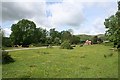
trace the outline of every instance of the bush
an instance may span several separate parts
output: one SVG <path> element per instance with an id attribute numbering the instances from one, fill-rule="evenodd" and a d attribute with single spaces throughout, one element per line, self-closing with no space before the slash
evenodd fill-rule
<path id="1" fill-rule="evenodd" d="M 3 37 L 2 40 L 2 46 L 7 47 L 12 47 L 12 42 L 11 44 L 10 38 L 6 37 Z"/>
<path id="2" fill-rule="evenodd" d="M 8 53 L 8 52 L 3 50 L 2 53 L 2 64 L 13 62 L 14 62 L 14 59 L 12 58 L 11 57 Z"/>
<path id="3" fill-rule="evenodd" d="M 69 41 L 64 41 L 61 45 L 61 49 L 73 49 L 73 48 L 70 43 Z"/>
<path id="4" fill-rule="evenodd" d="M 93 44 L 98 44 L 98 36 L 94 36 L 92 40 Z"/>

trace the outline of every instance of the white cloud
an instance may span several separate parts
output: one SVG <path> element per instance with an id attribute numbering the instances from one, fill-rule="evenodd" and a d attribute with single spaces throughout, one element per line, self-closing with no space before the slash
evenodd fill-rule
<path id="1" fill-rule="evenodd" d="M 64 1 L 61 3 L 55 4 L 53 5 L 49 5 L 49 9 L 51 12 L 52 16 L 49 17 L 49 21 L 50 21 L 52 25 L 65 25 L 74 26 L 78 26 L 84 21 L 83 8 L 83 7 L 81 3 L 72 2 L 68 2 Z"/>
<path id="2" fill-rule="evenodd" d="M 11 33 L 12 32 L 10 28 L 4 28 L 3 30 L 6 37 L 9 37 Z"/>
<path id="3" fill-rule="evenodd" d="M 95 18 L 97 19 L 93 22 L 91 28 L 92 26 L 92 30 L 91 34 L 100 34 L 105 33 L 105 31 L 104 20 L 103 19 L 105 18 L 99 18 L 101 17 L 97 18 Z"/>
<path id="4" fill-rule="evenodd" d="M 0 0 L 3 2 L 46 2 L 43 0 Z"/>
<path id="5" fill-rule="evenodd" d="M 17 2 L 3 2 L 2 5 L 2 13 L 3 15 L 2 16 L 3 22 L 11 20 L 15 21 L 13 20 L 17 20 L 25 18 L 32 19 L 30 18 L 35 18 L 39 20 L 39 24 L 40 23 L 44 22 L 45 16 L 45 3 L 41 2 L 43 3 L 39 2 L 41 3 L 33 2 L 34 3 L 30 2 L 19 2 L 21 3 Z"/>
<path id="6" fill-rule="evenodd" d="M 96 18 L 96 19 L 92 21 L 92 23 L 88 25 L 86 24 L 80 25 L 82 26 L 75 29 L 74 30 L 75 34 L 87 34 L 91 35 L 104 34 L 106 29 L 105 30 L 104 22 L 104 18 L 100 17 Z"/>
<path id="7" fill-rule="evenodd" d="M 79 1 L 80 2 L 117 2 L 119 0 L 63 0 L 63 1 L 68 2 L 78 1 L 77 2 Z M 45 2 L 42 0 L 0 0 L 3 2 Z M 58 1 L 56 2 L 62 1 L 62 0 L 45 0 L 51 2 L 55 2 Z"/>
<path id="8" fill-rule="evenodd" d="M 12 21 L 16 23 L 17 22 L 21 19 L 26 18 L 35 22 L 38 28 L 39 27 L 46 28 L 47 30 L 54 27 L 56 28 L 62 26 L 63 30 L 68 30 L 63 26 L 70 26 L 71 29 L 71 25 L 74 30 L 74 33 L 77 34 L 83 33 L 90 34 L 104 33 L 105 29 L 103 23 L 104 22 L 103 20 L 111 15 L 116 12 L 116 8 L 114 7 L 109 7 L 112 6 L 107 3 L 110 2 L 117 2 L 114 0 L 79 0 L 64 0 L 60 3 L 51 4 L 47 5 L 45 1 L 45 0 L 10 0 L 4 0 L 2 4 L 3 21 L 3 25 L 6 21 Z M 105 10 L 105 15 L 104 17 L 98 16 L 95 20 L 93 19 L 91 20 L 91 24 L 90 21 L 87 25 L 89 26 L 87 26 L 83 23 L 88 21 L 85 19 L 90 16 L 85 16 L 84 11 L 86 7 L 90 7 L 91 8 L 95 7 L 98 6 Z M 46 15 L 46 10 L 48 10 L 52 13 L 51 14 L 48 18 Z M 11 32 L 9 28 L 5 28 L 5 31 L 7 31 L 7 36 Z M 98 14 L 94 14 L 91 16 L 95 15 L 96 16 Z"/>

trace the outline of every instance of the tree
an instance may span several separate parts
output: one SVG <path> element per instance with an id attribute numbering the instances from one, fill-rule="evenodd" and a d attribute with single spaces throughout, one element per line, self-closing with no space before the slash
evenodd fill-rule
<path id="1" fill-rule="evenodd" d="M 102 44 L 103 42 L 102 38 L 99 37 L 97 41 L 100 45 L 101 42 Z"/>
<path id="2" fill-rule="evenodd" d="M 11 47 L 12 45 L 10 40 L 11 39 L 7 37 L 3 37 L 2 40 L 2 46 L 5 47 Z"/>
<path id="3" fill-rule="evenodd" d="M 3 35 L 2 28 L 0 26 L 0 48 L 2 48 L 2 41 Z"/>
<path id="4" fill-rule="evenodd" d="M 54 42 L 57 46 L 58 45 L 60 44 L 60 38 L 56 37 L 54 40 Z"/>
<path id="5" fill-rule="evenodd" d="M 24 45 L 22 46 L 27 45 L 28 45 L 34 42 L 35 42 L 34 39 L 34 38 L 36 27 L 35 23 L 26 19 L 24 19 L 20 20 L 17 24 L 13 24 L 11 27 L 11 30 L 12 32 L 10 36 L 11 40 L 14 45 Z"/>
<path id="6" fill-rule="evenodd" d="M 69 40 L 71 44 L 72 34 L 68 31 L 61 31 L 61 38 L 62 42 L 66 40 Z"/>
<path id="7" fill-rule="evenodd" d="M 40 39 L 42 44 L 45 44 L 46 41 L 47 31 L 48 30 L 44 29 L 43 28 L 42 33 L 41 39 Z"/>
<path id="8" fill-rule="evenodd" d="M 80 37 L 73 35 L 73 30 L 72 29 L 68 29 L 68 33 L 69 35 L 68 36 L 71 43 L 72 44 L 76 44 L 80 43 Z"/>
<path id="9" fill-rule="evenodd" d="M 35 43 L 45 44 L 46 41 L 47 31 L 46 29 L 38 28 L 36 28 L 35 31 L 35 37 L 34 35 L 35 39 Z"/>
<path id="10" fill-rule="evenodd" d="M 56 43 L 56 39 L 60 38 L 59 39 L 61 38 L 61 36 L 60 32 L 56 31 L 54 27 L 53 29 L 50 29 L 50 36 L 53 42 L 53 44 L 56 44 L 59 42 Z"/>
<path id="11" fill-rule="evenodd" d="M 116 44 L 119 49 L 120 47 L 120 0 L 118 3 L 118 10 L 115 15 L 113 15 L 106 19 L 105 20 L 104 24 L 105 26 L 108 30 L 106 31 L 106 35 L 110 41 L 114 43 L 115 46 Z"/>
<path id="12" fill-rule="evenodd" d="M 80 37 L 73 35 L 71 40 L 72 44 L 76 44 L 80 43 Z"/>
<path id="13" fill-rule="evenodd" d="M 98 42 L 98 36 L 94 36 L 93 39 L 92 43 L 93 41 L 93 44 L 97 44 Z"/>
<path id="14" fill-rule="evenodd" d="M 52 45 L 52 40 L 50 36 L 47 36 L 46 39 L 46 44 L 50 45 L 51 43 Z"/>
<path id="15" fill-rule="evenodd" d="M 61 45 L 61 47 L 59 48 L 64 49 L 73 49 L 73 47 L 71 45 L 69 40 L 65 40 Z"/>
<path id="16" fill-rule="evenodd" d="M 53 42 L 56 36 L 56 33 L 55 28 L 51 29 L 50 30 L 50 35 Z"/>

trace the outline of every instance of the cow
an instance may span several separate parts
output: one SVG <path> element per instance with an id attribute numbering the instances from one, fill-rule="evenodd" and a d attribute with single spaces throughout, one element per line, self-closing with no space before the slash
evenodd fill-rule
<path id="1" fill-rule="evenodd" d="M 85 45 L 92 45 L 92 41 L 88 40 L 86 40 L 84 44 Z"/>

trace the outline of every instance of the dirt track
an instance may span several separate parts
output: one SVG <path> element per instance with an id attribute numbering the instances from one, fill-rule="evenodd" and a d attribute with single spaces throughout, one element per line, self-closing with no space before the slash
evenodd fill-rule
<path id="1" fill-rule="evenodd" d="M 10 51 L 8 52 L 13 51 L 24 50 L 35 49 L 46 48 L 48 47 L 36 47 L 32 48 L 21 48 L 15 49 L 5 50 L 6 51 Z M 59 47 L 57 46 L 51 46 L 54 47 Z"/>

